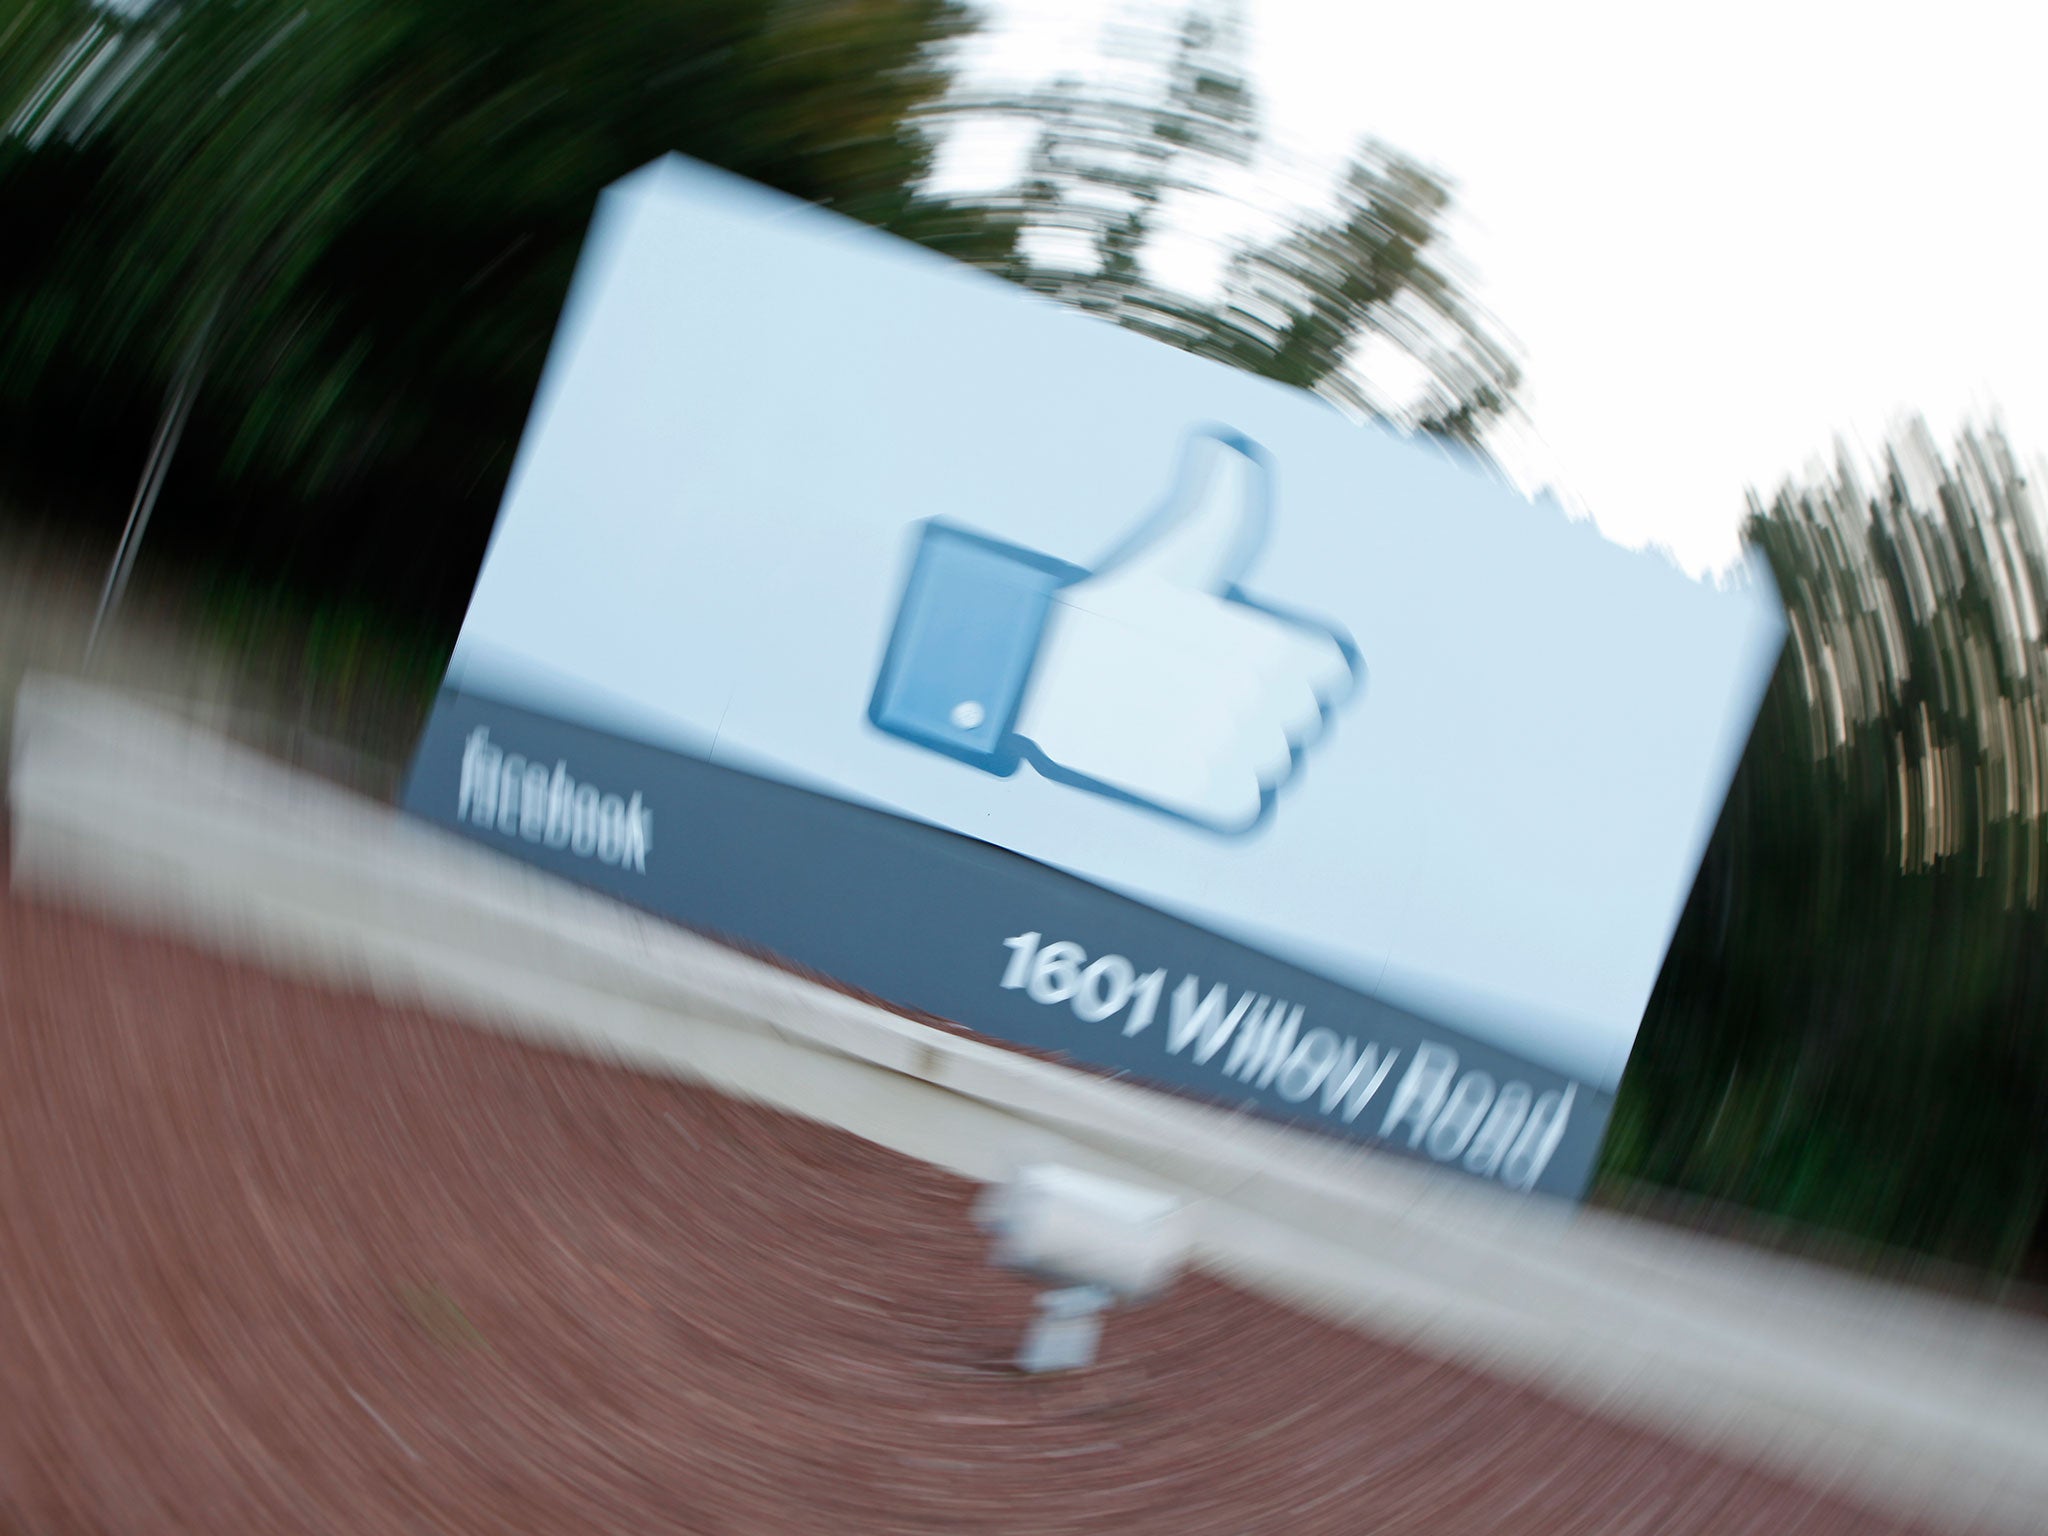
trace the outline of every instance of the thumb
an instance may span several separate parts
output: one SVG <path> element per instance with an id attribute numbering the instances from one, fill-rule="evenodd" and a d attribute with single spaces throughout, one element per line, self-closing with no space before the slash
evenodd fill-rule
<path id="1" fill-rule="evenodd" d="M 1242 574 L 1264 540 L 1267 511 L 1267 470 L 1263 451 L 1249 439 L 1233 434 L 1202 432 L 1190 438 L 1167 500 L 1104 565 L 1099 574 L 1111 578 L 1142 574 L 1189 590 L 1218 591 Z"/>

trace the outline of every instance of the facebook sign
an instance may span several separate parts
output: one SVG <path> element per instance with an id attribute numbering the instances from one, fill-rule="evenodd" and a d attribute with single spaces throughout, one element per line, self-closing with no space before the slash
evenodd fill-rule
<path id="1" fill-rule="evenodd" d="M 465 623 L 404 792 L 410 811 L 645 908 L 997 1039 L 1378 1145 L 1514 1189 L 1576 1195 L 1586 1184 L 1634 1033 L 1783 638 L 1782 612 L 1758 572 L 1707 584 L 1514 493 L 1449 450 L 1350 422 L 1319 401 L 1081 316 L 885 234 L 675 158 L 622 181 L 602 199 Z"/>

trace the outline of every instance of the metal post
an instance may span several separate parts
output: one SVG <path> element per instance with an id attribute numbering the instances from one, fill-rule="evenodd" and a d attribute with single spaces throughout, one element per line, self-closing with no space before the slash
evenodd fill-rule
<path id="1" fill-rule="evenodd" d="M 1019 1370 L 1030 1373 L 1083 1369 L 1094 1362 L 1103 1324 L 1103 1313 L 1114 1303 L 1114 1293 L 1102 1285 L 1082 1285 L 1044 1291 L 1037 1298 L 1038 1314 L 1027 1329 L 1016 1363 Z"/>

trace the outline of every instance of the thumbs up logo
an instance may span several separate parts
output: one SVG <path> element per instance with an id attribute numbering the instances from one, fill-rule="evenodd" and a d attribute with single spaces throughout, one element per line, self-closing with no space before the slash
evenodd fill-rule
<path id="1" fill-rule="evenodd" d="M 999 776 L 1009 776 L 1025 761 L 1047 778 L 1178 818 L 1225 836 L 1249 832 L 1270 813 L 1276 794 L 1364 674 L 1356 649 L 1342 632 L 1251 598 L 1239 587 L 1264 543 L 1271 516 L 1271 469 L 1266 451 L 1239 433 L 1210 429 L 1190 436 L 1167 500 L 1091 571 L 942 522 L 925 523 L 868 713 L 876 728 Z"/>

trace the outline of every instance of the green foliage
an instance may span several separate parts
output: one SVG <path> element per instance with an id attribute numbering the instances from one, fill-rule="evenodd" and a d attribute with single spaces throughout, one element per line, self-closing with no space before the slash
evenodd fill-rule
<path id="1" fill-rule="evenodd" d="M 1339 176 L 1329 210 L 1288 209 L 1279 235 L 1243 241 L 1230 255 L 1219 296 L 1191 296 L 1155 279 L 1148 262 L 1174 204 L 1198 203 L 1260 152 L 1259 112 L 1243 66 L 1243 39 L 1232 9 L 1200 0 L 1169 35 L 1135 28 L 1122 38 L 1118 79 L 1109 86 L 1068 81 L 1024 99 L 974 103 L 975 111 L 1018 116 L 1040 127 L 1024 182 L 1001 206 L 1021 232 L 1013 273 L 1028 285 L 1175 345 L 1283 383 L 1321 393 L 1359 417 L 1384 419 L 1475 444 L 1486 425 L 1509 409 L 1520 377 L 1508 347 L 1463 297 L 1449 265 L 1443 226 L 1451 191 L 1438 176 L 1383 144 L 1364 144 Z M 1403 359 L 1401 389 L 1377 381 L 1369 355 L 1376 344 Z"/>
<path id="2" fill-rule="evenodd" d="M 1640 1035 L 1606 1153 L 1608 1169 L 1876 1240 L 2004 1270 L 2034 1259 L 2048 1177 L 2048 701 L 2048 570 L 2038 498 L 1997 433 L 1966 435 L 1945 463 L 1922 428 L 1896 445 L 1873 486 L 1846 464 L 1824 483 L 1788 488 L 1752 516 L 1749 535 L 1768 557 L 1790 614 L 1788 645 Z"/>
<path id="3" fill-rule="evenodd" d="M 933 51 L 968 25 L 955 0 L 557 0 L 166 0 L 125 18 L 69 0 L 29 0 L 14 24 L 36 46 L 0 55 L 0 110 L 15 127 L 0 148 L 0 201 L 13 228 L 37 232 L 0 259 L 0 450 L 29 460 L 56 448 L 115 483 L 135 473 L 169 381 L 195 346 L 205 358 L 177 525 L 239 548 L 256 562 L 392 590 L 391 551 L 407 548 L 442 598 L 467 586 L 597 190 L 662 153 L 678 149 L 875 222 L 999 257 L 1006 238 L 985 219 L 918 195 L 930 153 L 917 114 L 947 83 Z"/>
<path id="4" fill-rule="evenodd" d="M 1015 104 L 1044 129 L 1029 183 L 1013 196 L 960 202 L 927 190 L 933 135 L 972 106 L 948 98 L 947 47 L 973 25 L 960 0 L 119 0 L 17 0 L 0 66 L 0 210 L 35 237 L 0 249 L 0 469 L 56 475 L 77 502 L 117 513 L 188 365 L 195 403 L 151 538 L 329 590 L 364 591 L 449 619 L 466 593 L 597 191 L 666 151 L 681 151 L 885 227 L 1192 349 L 1375 413 L 1470 436 L 1509 399 L 1514 368 L 1461 305 L 1440 262 L 1445 188 L 1399 156 L 1371 149 L 1351 167 L 1332 215 L 1301 216 L 1275 240 L 1238 251 L 1222 300 L 1194 300 L 1151 283 L 1145 263 L 1164 203 L 1251 159 L 1257 116 L 1230 17 L 1200 8 L 1130 43 L 1155 69 Z M 1428 387 L 1399 409 L 1371 393 L 1355 363 L 1367 339 L 1389 342 L 1419 364 Z M 1078 272 L 1029 256 L 1018 237 L 1058 226 L 1080 230 L 1095 258 Z"/>

